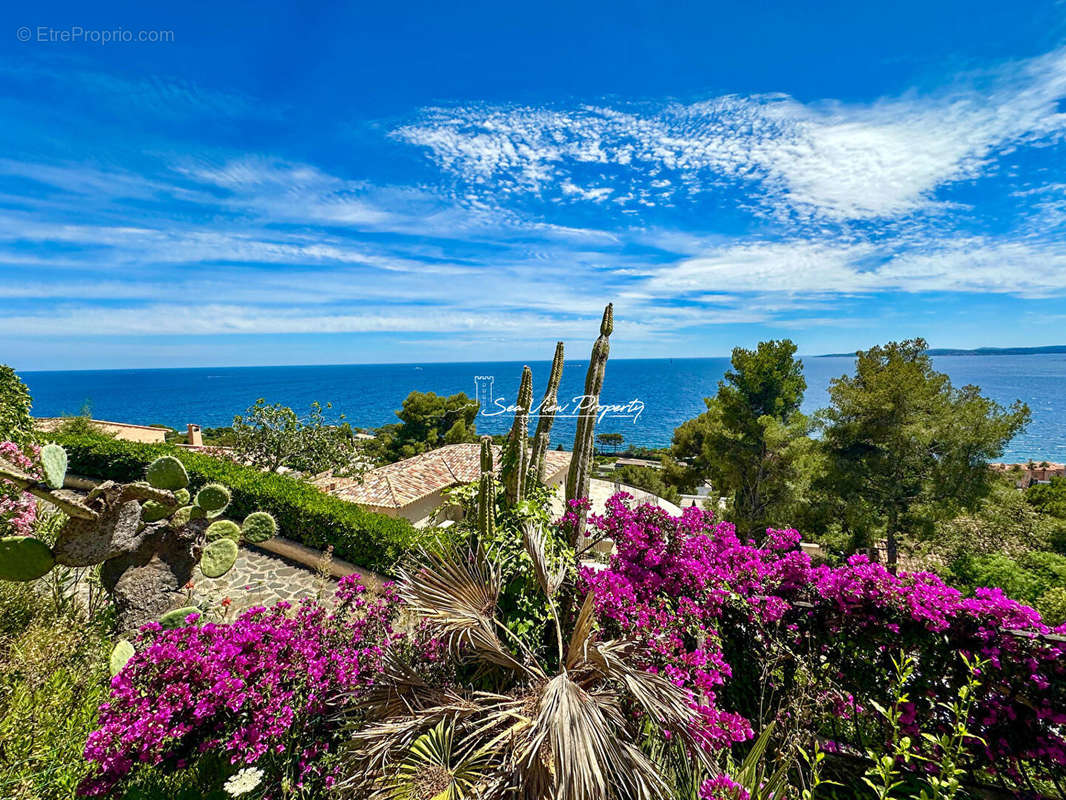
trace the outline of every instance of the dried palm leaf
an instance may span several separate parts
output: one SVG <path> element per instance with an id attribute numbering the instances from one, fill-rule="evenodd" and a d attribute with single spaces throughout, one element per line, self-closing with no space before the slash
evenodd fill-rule
<path id="1" fill-rule="evenodd" d="M 533 524 L 527 524 L 523 530 L 524 546 L 533 563 L 535 576 L 541 589 L 549 599 L 555 596 L 565 579 L 566 575 L 566 564 L 561 562 L 555 570 L 551 569 L 545 546 L 545 538 L 543 528 Z"/>
<path id="2" fill-rule="evenodd" d="M 401 569 L 398 594 L 412 612 L 428 621 L 453 653 L 459 653 L 464 645 L 469 646 L 483 659 L 497 665 L 527 673 L 530 669 L 515 657 L 497 637 L 494 615 L 500 590 L 500 575 L 490 562 L 473 554 L 460 554 L 454 547 L 446 547 L 436 552 L 421 552 L 421 567 L 412 572 Z"/>
<path id="3" fill-rule="evenodd" d="M 522 771 L 535 771 L 545 745 L 549 746 L 551 762 L 548 769 L 553 779 L 552 797 L 556 800 L 601 800 L 608 797 L 629 800 L 652 800 L 669 797 L 669 788 L 663 783 L 649 759 L 635 747 L 625 742 L 618 725 L 623 718 L 617 711 L 617 700 L 605 695 L 591 696 L 564 673 L 552 679 L 545 687 L 537 720 L 518 754 L 518 765 Z"/>

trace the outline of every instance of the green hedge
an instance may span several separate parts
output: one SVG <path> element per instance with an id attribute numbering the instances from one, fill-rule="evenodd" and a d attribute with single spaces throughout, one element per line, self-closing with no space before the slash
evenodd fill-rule
<path id="1" fill-rule="evenodd" d="M 407 521 L 364 510 L 356 505 L 326 494 L 313 486 L 287 476 L 268 473 L 196 452 L 163 444 L 144 444 L 86 435 L 58 435 L 55 440 L 68 451 L 69 472 L 124 482 L 143 480 L 146 466 L 160 455 L 174 455 L 183 462 L 188 472 L 193 493 L 206 483 L 219 481 L 232 491 L 232 503 L 226 514 L 239 518 L 255 510 L 266 510 L 277 518 L 281 535 L 317 549 L 333 544 L 335 555 L 356 565 L 388 575 L 393 572 L 400 558 L 421 539 L 422 534 Z"/>

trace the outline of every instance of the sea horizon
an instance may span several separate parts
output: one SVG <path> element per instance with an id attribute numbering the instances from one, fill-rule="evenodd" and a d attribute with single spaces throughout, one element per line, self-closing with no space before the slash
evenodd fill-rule
<path id="1" fill-rule="evenodd" d="M 386 366 L 418 366 L 426 364 L 453 365 L 492 363 L 507 364 L 523 364 L 549 360 L 498 359 L 494 360 L 432 360 L 410 361 L 362 361 L 307 363 L 198 365 L 155 367 L 118 367 L 75 369 L 18 369 L 19 374 L 107 372 L 153 371 L 211 369 L 299 368 L 304 367 Z M 925 351 L 933 356 L 1006 356 L 1055 355 L 1066 354 L 1066 345 L 1041 345 L 1028 347 L 1000 346 L 983 346 L 972 348 L 929 348 Z M 637 361 L 727 359 L 732 356 L 726 354 L 707 356 L 682 356 L 612 357 L 610 362 Z M 800 360 L 807 359 L 854 358 L 859 350 L 852 353 L 797 353 L 795 357 Z M 576 359 L 566 363 L 576 363 Z"/>
<path id="2" fill-rule="evenodd" d="M 20 371 L 30 389 L 36 417 L 76 416 L 87 405 L 95 418 L 141 425 L 165 425 L 180 430 L 190 422 L 205 427 L 224 427 L 260 397 L 306 412 L 311 402 L 332 403 L 329 414 L 358 428 L 373 429 L 396 421 L 395 413 L 411 390 L 449 395 L 464 392 L 484 406 L 476 421 L 479 433 L 505 433 L 510 418 L 496 407 L 514 398 L 523 365 L 533 370 L 535 401 L 540 401 L 551 361 L 530 360 L 219 366 Z M 629 409 L 605 418 L 596 430 L 622 433 L 630 446 L 667 447 L 677 426 L 704 411 L 703 398 L 712 395 L 729 364 L 729 357 L 683 357 L 665 358 L 619 358 L 609 360 L 602 402 Z M 1066 353 L 932 356 L 934 367 L 948 374 L 955 386 L 977 384 L 985 395 L 1006 406 L 1017 399 L 1029 404 L 1033 417 L 1030 427 L 1008 444 L 1001 461 L 1066 461 L 1066 428 L 1059 423 L 1066 415 Z M 802 408 L 808 415 L 827 405 L 829 380 L 853 372 L 854 356 L 802 356 L 808 387 Z M 572 399 L 582 395 L 587 356 L 567 361 L 559 398 Z M 570 446 L 574 419 L 561 417 L 553 430 L 552 445 Z M 479 396 L 478 376 L 490 376 L 491 399 Z M 639 402 L 642 408 L 633 419 L 633 402 Z"/>

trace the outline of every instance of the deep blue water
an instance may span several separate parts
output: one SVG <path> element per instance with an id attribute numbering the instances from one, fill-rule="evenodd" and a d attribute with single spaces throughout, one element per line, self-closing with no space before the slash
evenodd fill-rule
<path id="1" fill-rule="evenodd" d="M 396 421 L 394 413 L 411 390 L 476 394 L 475 376 L 493 376 L 492 395 L 513 403 L 521 373 L 521 363 L 463 363 L 455 364 L 302 366 L 47 372 L 20 373 L 32 392 L 36 416 L 75 414 L 88 402 L 95 418 L 142 424 L 163 423 L 182 430 L 189 421 L 206 427 L 229 426 L 233 417 L 261 397 L 304 411 L 312 401 L 329 402 L 355 426 L 373 427 Z M 1066 461 L 1066 354 L 1043 355 L 935 356 L 935 367 L 948 374 L 955 385 L 976 384 L 988 396 L 1004 404 L 1020 399 L 1029 404 L 1034 418 L 1029 428 L 1012 442 L 1004 458 Z M 675 426 L 703 411 L 703 397 L 712 395 L 729 362 L 726 358 L 619 360 L 609 362 L 602 402 L 621 405 L 637 399 L 645 405 L 640 417 L 605 419 L 597 431 L 622 433 L 630 443 L 647 446 L 668 445 Z M 803 410 L 810 412 L 826 405 L 829 379 L 852 371 L 853 358 L 807 358 L 803 359 L 808 386 Z M 566 364 L 560 392 L 560 405 L 581 394 L 587 360 L 573 360 Z M 503 433 L 509 425 L 510 414 L 478 417 L 477 426 L 481 433 Z M 574 431 L 574 419 L 560 415 L 553 431 L 553 447 L 560 442 L 569 448 Z M 534 377 L 534 398 L 539 402 L 550 366 L 549 362 L 530 363 Z"/>

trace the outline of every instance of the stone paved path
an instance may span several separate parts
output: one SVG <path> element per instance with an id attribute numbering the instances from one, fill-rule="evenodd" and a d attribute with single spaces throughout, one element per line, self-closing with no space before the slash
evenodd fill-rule
<path id="1" fill-rule="evenodd" d="M 235 613 L 254 605 L 270 606 L 281 599 L 294 603 L 306 597 L 330 600 L 336 587 L 336 579 L 317 574 L 312 570 L 282 557 L 244 544 L 233 568 L 226 575 L 216 579 L 205 578 L 197 568 L 194 578 L 193 604 L 198 604 L 201 599 L 211 606 L 217 605 L 226 597 L 231 598 L 230 613 Z"/>

